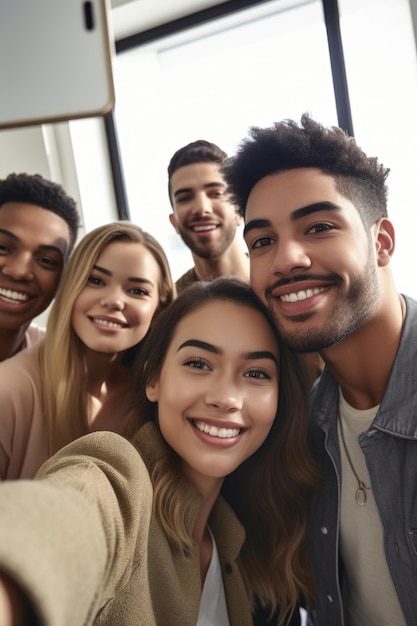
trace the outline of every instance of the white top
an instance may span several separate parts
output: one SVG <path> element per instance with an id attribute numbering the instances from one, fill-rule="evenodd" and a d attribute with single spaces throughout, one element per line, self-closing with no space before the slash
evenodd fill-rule
<path id="1" fill-rule="evenodd" d="M 36 324 L 32 323 L 27 330 L 25 334 L 24 342 L 21 350 L 32 347 L 34 345 L 44 338 L 46 331 L 45 329 L 40 327 Z"/>
<path id="2" fill-rule="evenodd" d="M 198 618 L 196 626 L 230 626 L 223 582 L 221 567 L 215 540 L 209 528 L 213 547 L 211 561 L 205 579 L 202 591 Z"/>

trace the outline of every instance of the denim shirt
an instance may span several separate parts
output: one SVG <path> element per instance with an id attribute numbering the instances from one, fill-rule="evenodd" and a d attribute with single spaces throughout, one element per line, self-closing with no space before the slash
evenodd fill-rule
<path id="1" fill-rule="evenodd" d="M 372 488 L 384 531 L 384 550 L 390 573 L 408 626 L 416 625 L 417 621 L 417 302 L 406 297 L 406 314 L 399 347 L 379 410 L 369 430 L 360 435 L 359 443 L 365 457 Z M 313 619 L 316 626 L 340 626 L 344 625 L 340 588 L 340 577 L 342 570 L 339 553 L 339 531 L 341 476 L 341 464 L 337 431 L 337 420 L 339 385 L 326 368 L 312 392 L 311 402 L 313 434 L 318 457 L 324 468 L 324 483 L 315 499 L 312 515 L 311 534 L 311 552 L 312 564 L 317 590 L 317 599 Z"/>

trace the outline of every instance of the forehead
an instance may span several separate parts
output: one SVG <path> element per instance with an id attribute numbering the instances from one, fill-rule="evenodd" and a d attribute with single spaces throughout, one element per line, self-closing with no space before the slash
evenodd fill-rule
<path id="1" fill-rule="evenodd" d="M 225 185 L 224 179 L 220 171 L 220 167 L 217 163 L 209 162 L 199 162 L 180 167 L 174 172 L 171 178 L 171 189 L 172 193 L 182 188 L 197 188 L 208 184 L 215 183 L 221 185 Z"/>
<path id="2" fill-rule="evenodd" d="M 31 249 L 35 249 L 42 246 L 55 246 L 59 248 L 65 256 L 71 239 L 71 235 L 69 227 L 65 220 L 50 210 L 29 203 L 13 202 L 4 203 L 0 208 L 0 228 L 8 231 L 14 235 L 19 241 L 23 245 Z"/>
<path id="3" fill-rule="evenodd" d="M 352 210 L 359 217 L 358 211 L 351 202 L 338 191 L 334 178 L 318 169 L 314 168 L 297 168 L 264 177 L 253 187 L 249 195 L 246 210 L 245 219 L 246 223 L 255 218 L 260 218 L 267 213 L 269 218 L 291 217 L 292 213 L 303 207 L 324 202 L 331 202 L 347 210 Z"/>
<path id="4" fill-rule="evenodd" d="M 159 265 L 151 252 L 140 242 L 121 240 L 123 241 L 113 241 L 107 244 L 100 253 L 97 258 L 95 264 L 111 271 L 114 273 L 118 272 L 125 275 L 133 277 L 152 277 L 158 279 L 160 272 Z"/>
<path id="5" fill-rule="evenodd" d="M 171 350 L 175 352 L 180 344 L 190 338 L 197 339 L 210 343 L 229 353 L 241 353 L 264 350 L 272 352 L 278 360 L 278 347 L 276 338 L 267 320 L 261 312 L 246 305 L 225 300 L 216 300 L 201 305 L 196 309 L 187 314 L 178 324 L 174 332 L 171 344 Z"/>

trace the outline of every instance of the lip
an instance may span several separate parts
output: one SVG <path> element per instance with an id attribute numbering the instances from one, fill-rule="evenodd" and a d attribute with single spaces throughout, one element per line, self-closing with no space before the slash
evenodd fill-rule
<path id="1" fill-rule="evenodd" d="M 224 422 L 193 418 L 188 419 L 188 420 L 194 432 L 199 439 L 204 442 L 215 446 L 226 447 L 234 445 L 240 440 L 247 429 L 238 424 L 228 422 Z M 211 434 L 200 429 L 202 425 L 216 430 L 218 434 Z M 229 436 L 222 436 L 224 430 Z M 237 434 L 232 434 L 237 431 Z M 196 425 L 200 425 L 200 428 Z"/>
<path id="2" fill-rule="evenodd" d="M 116 318 L 107 316 L 99 315 L 88 315 L 87 317 L 94 327 L 101 331 L 109 333 L 113 333 L 118 332 L 125 329 L 129 327 L 126 321 Z"/>
<path id="3" fill-rule="evenodd" d="M 21 310 L 33 305 L 33 301 L 36 296 L 24 290 L 18 289 L 14 287 L 0 287 L 0 301 L 2 309 L 17 310 Z M 19 299 L 19 295 L 20 297 L 24 297 L 27 299 Z"/>
<path id="4" fill-rule="evenodd" d="M 312 311 L 316 307 L 325 299 L 333 284 L 314 281 L 303 281 L 298 283 L 298 282 L 289 283 L 271 290 L 271 294 L 270 299 L 274 301 L 285 314 L 290 315 L 297 315 Z"/>
<path id="5" fill-rule="evenodd" d="M 211 222 L 203 222 L 199 221 L 201 222 L 196 222 L 190 223 L 188 227 L 190 231 L 194 234 L 201 236 L 206 236 L 217 230 L 220 226 L 220 224 Z"/>

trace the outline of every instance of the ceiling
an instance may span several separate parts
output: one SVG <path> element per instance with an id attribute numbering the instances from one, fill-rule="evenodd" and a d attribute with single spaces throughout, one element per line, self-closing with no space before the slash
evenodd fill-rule
<path id="1" fill-rule="evenodd" d="M 222 3 L 226 0 L 181 0 L 174 2 L 171 0 L 111 0 L 111 18 L 115 40 L 155 27 L 173 20 Z"/>

